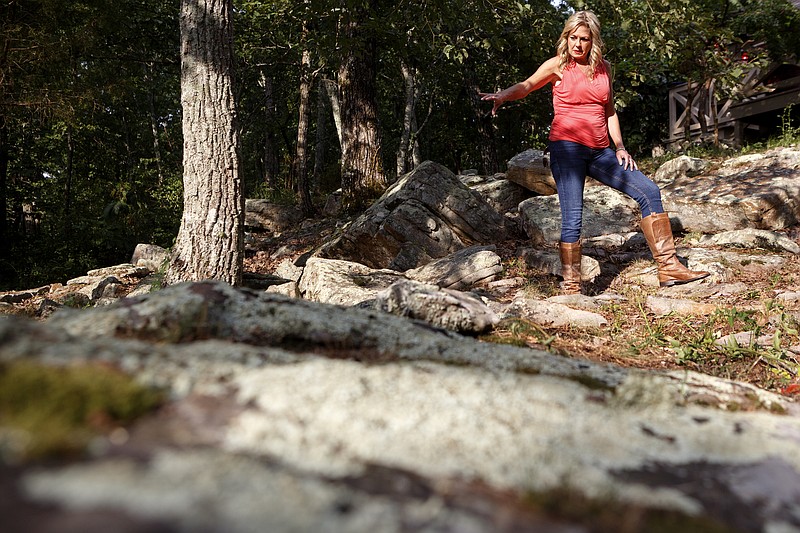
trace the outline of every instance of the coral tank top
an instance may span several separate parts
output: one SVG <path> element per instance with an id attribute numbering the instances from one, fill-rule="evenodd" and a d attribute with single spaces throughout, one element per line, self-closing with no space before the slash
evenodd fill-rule
<path id="1" fill-rule="evenodd" d="M 574 62 L 570 62 L 565 68 L 562 74 L 562 79 L 552 87 L 554 115 L 549 136 L 550 141 L 566 140 L 582 144 L 591 148 L 604 148 L 609 146 L 608 126 L 605 107 L 610 97 L 610 82 L 604 61 L 598 66 L 593 80 L 589 79 Z"/>

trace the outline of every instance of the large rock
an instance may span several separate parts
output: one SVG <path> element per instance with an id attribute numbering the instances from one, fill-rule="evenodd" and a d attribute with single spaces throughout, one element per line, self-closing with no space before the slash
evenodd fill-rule
<path id="1" fill-rule="evenodd" d="M 631 198 L 609 187 L 603 186 L 586 187 L 584 195 L 584 203 L 582 235 L 584 239 L 609 234 L 625 234 L 639 229 L 640 211 L 637 203 Z M 560 204 L 556 195 L 529 198 L 519 205 L 523 228 L 529 237 L 536 242 L 559 242 L 561 228 L 560 219 Z"/>
<path id="2" fill-rule="evenodd" d="M 541 195 L 552 195 L 556 194 L 556 185 L 551 172 L 549 164 L 549 157 L 545 155 L 541 150 L 529 149 L 511 158 L 508 163 L 508 169 L 506 173 L 506 179 Z"/>
<path id="3" fill-rule="evenodd" d="M 516 212 L 519 204 L 531 195 L 522 187 L 508 179 L 493 179 L 482 183 L 473 185 L 472 188 L 481 194 L 484 199 L 499 213 Z"/>
<path id="4" fill-rule="evenodd" d="M 350 306 L 362 304 L 375 299 L 377 293 L 404 278 L 402 273 L 385 269 L 372 269 L 364 265 L 348 261 L 312 257 L 308 260 L 298 284 L 299 291 L 305 299 L 317 302 Z"/>
<path id="5" fill-rule="evenodd" d="M 440 289 L 435 285 L 406 280 L 396 282 L 377 295 L 375 309 L 396 315 L 424 321 L 438 327 L 464 334 L 472 335 L 486 332 L 499 322 L 497 315 L 477 297 L 468 293 L 447 289 Z"/>
<path id="6" fill-rule="evenodd" d="M 173 399 L 147 426 L 114 432 L 114 442 L 131 438 L 130 447 L 99 438 L 90 455 L 77 462 L 44 464 L 18 472 L 19 483 L 6 483 L 7 494 L 18 490 L 62 520 L 97 517 L 159 522 L 162 530 L 244 531 L 275 530 L 380 531 L 406 528 L 436 531 L 574 531 L 537 522 L 537 506 L 522 506 L 530 495 L 568 497 L 615 510 L 635 509 L 634 519 L 646 510 L 671 511 L 684 518 L 703 517 L 741 531 L 796 531 L 800 526 L 797 506 L 800 477 L 800 422 L 793 402 L 750 386 L 690 372 L 641 372 L 524 348 L 480 342 L 387 314 L 293 300 L 208 282 L 178 285 L 107 308 L 58 313 L 46 323 L 0 319 L 0 362 L 24 359 L 64 365 L 93 361 L 118 366 L 134 374 L 140 383 L 165 387 Z"/>
<path id="7" fill-rule="evenodd" d="M 476 284 L 492 281 L 503 269 L 500 258 L 495 251 L 495 246 L 473 246 L 456 252 L 444 258 L 436 260 L 419 268 L 406 271 L 405 275 L 409 278 L 421 282 L 432 283 L 443 288 L 458 290 L 464 290 L 472 288 Z"/>
<path id="8" fill-rule="evenodd" d="M 683 230 L 710 233 L 748 228 L 772 230 L 781 230 L 800 222 L 800 150 L 785 148 L 730 159 L 717 168 L 697 175 L 663 172 L 657 172 L 665 207 Z"/>
<path id="9" fill-rule="evenodd" d="M 449 170 L 437 163 L 427 161 L 399 180 L 370 208 L 343 230 L 339 236 L 322 247 L 316 254 L 321 257 L 353 261 L 375 268 L 387 268 L 402 271 L 417 267 L 471 245 L 493 243 L 507 237 L 503 218 L 476 192 L 469 189 Z"/>
<path id="10" fill-rule="evenodd" d="M 526 319 L 543 326 L 552 327 L 597 328 L 607 325 L 608 321 L 601 315 L 590 311 L 575 309 L 557 302 L 533 299 L 520 295 L 513 300 L 504 310 L 504 317 L 514 316 Z"/>
<path id="11" fill-rule="evenodd" d="M 159 246 L 151 244 L 140 243 L 135 248 L 130 263 L 133 265 L 144 267 L 154 272 L 166 267 L 169 257 L 169 251 Z"/>
<path id="12" fill-rule="evenodd" d="M 272 233 L 279 233 L 295 227 L 303 220 L 303 213 L 299 208 L 292 206 L 287 206 L 278 204 L 262 199 L 247 199 L 245 207 L 245 226 L 252 229 L 260 231 L 266 231 Z"/>

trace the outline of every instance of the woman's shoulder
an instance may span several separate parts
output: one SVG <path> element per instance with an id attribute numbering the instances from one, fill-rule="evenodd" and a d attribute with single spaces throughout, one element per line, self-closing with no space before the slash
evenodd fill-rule
<path id="1" fill-rule="evenodd" d="M 542 67 L 552 72 L 558 72 L 560 67 L 560 59 L 558 56 L 554 56 L 542 63 Z"/>

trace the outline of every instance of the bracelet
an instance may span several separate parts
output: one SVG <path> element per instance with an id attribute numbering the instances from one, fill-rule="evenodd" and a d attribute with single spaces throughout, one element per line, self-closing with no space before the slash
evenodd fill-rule
<path id="1" fill-rule="evenodd" d="M 621 148 L 616 148 L 615 152 L 624 151 L 628 151 L 623 147 L 619 147 Z"/>

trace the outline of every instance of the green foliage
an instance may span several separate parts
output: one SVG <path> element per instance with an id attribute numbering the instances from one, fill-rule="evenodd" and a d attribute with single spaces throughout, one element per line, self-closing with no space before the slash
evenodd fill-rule
<path id="1" fill-rule="evenodd" d="M 548 0 L 454 0 L 411 1 L 243 0 L 236 2 L 237 98 L 245 195 L 290 202 L 295 191 L 290 171 L 295 152 L 301 52 L 311 51 L 314 105 L 322 105 L 321 80 L 334 80 L 344 54 L 359 45 L 358 39 L 346 39 L 340 29 L 345 13 L 365 8 L 364 35 L 376 43 L 379 117 L 383 135 L 383 169 L 393 169 L 403 129 L 405 95 L 400 64 L 411 66 L 416 76 L 416 135 L 423 159 L 438 161 L 455 171 L 484 167 L 484 149 L 494 150 L 497 167 L 521 150 L 546 146 L 552 111 L 549 92 L 545 89 L 503 107 L 497 118 L 488 119 L 489 106 L 475 101 L 476 91 L 499 90 L 525 78 L 555 52 L 555 42 L 571 9 L 590 7 L 601 17 L 608 58 L 614 66 L 615 94 L 628 148 L 642 152 L 665 137 L 667 96 L 671 83 L 715 78 L 722 93 L 734 86 L 746 65 L 735 60 L 740 46 L 751 46 L 754 61 L 798 57 L 800 12 L 785 0 L 677 0 L 673 2 L 606 0 L 553 3 Z M 0 236 L 0 289 L 21 288 L 75 277 L 92 268 L 126 261 L 139 241 L 171 247 L 179 226 L 182 201 L 182 155 L 178 15 L 179 0 L 41 0 L 11 0 L 0 23 L 6 55 L 0 58 L 0 123 L 7 133 L 8 174 L 0 185 L 0 199 L 6 199 L 6 234 Z M 338 139 L 331 112 L 314 113 L 309 138 L 324 141 L 311 149 L 321 162 L 313 185 L 318 196 L 340 187 Z M 786 112 L 781 143 L 797 142 L 797 127 Z"/>
<path id="2" fill-rule="evenodd" d="M 788 350 L 789 346 L 800 341 L 797 322 L 780 307 L 770 301 L 766 301 L 764 311 L 728 309 L 720 309 L 710 316 L 705 323 L 697 326 L 688 321 L 684 321 L 685 333 L 680 339 L 672 338 L 668 339 L 680 362 L 707 364 L 711 362 L 741 360 L 752 361 L 753 366 L 762 363 L 768 365 L 777 378 L 786 383 L 794 379 L 800 374 L 800 365 Z M 726 342 L 720 342 L 721 335 L 748 331 L 750 340 L 745 345 L 738 342 L 734 336 L 728 336 Z M 770 324 L 773 332 L 765 337 L 770 340 L 763 345 L 760 339 L 765 332 L 764 324 Z"/>
<path id="3" fill-rule="evenodd" d="M 106 366 L 94 365 L 59 367 L 20 361 L 0 365 L 0 424 L 9 435 L 9 429 L 18 432 L 15 446 L 10 440 L 0 446 L 0 459 L 29 460 L 57 456 L 80 454 L 93 437 L 128 423 L 158 406 L 162 401 L 162 394 L 140 386 L 123 374 Z"/>
<path id="4" fill-rule="evenodd" d="M 6 246 L 0 259 L 0 289 L 25 287 L 63 280 L 85 273 L 89 269 L 128 261 L 136 243 L 147 242 L 168 246 L 174 238 L 180 219 L 181 202 L 179 72 L 177 57 L 177 1 L 131 0 L 83 0 L 76 2 L 52 0 L 40 3 L 12 1 L 10 16 L 3 21 L 10 60 L 1 64 L 4 82 L 0 88 L 0 98 L 5 104 L 0 121 L 7 128 L 9 156 L 5 190 L 7 235 L 1 236 Z"/>

